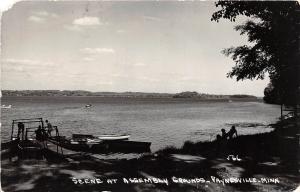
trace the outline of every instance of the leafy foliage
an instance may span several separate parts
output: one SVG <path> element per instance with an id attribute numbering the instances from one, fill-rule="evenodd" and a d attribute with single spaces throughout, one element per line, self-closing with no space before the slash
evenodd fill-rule
<path id="1" fill-rule="evenodd" d="M 228 48 L 222 51 L 226 56 L 230 56 L 237 63 L 227 75 L 230 78 L 236 77 L 237 81 L 247 79 L 263 79 L 265 74 L 268 73 L 275 89 L 278 89 L 281 97 L 290 101 L 291 92 L 296 93 L 300 82 L 298 77 L 300 68 L 296 58 L 299 57 L 299 43 L 300 31 L 299 27 L 300 19 L 300 7 L 297 1 L 220 1 L 216 3 L 216 7 L 221 7 L 221 9 L 213 14 L 211 20 L 217 22 L 221 19 L 228 19 L 234 22 L 238 16 L 245 16 L 249 18 L 244 24 L 236 26 L 235 30 L 239 31 L 241 35 L 247 35 L 249 44 L 236 47 Z"/>

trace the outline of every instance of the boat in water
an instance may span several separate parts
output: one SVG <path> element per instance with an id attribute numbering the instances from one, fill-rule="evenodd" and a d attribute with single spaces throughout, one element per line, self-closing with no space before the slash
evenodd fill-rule
<path id="1" fill-rule="evenodd" d="M 85 104 L 85 108 L 91 108 L 93 106 L 91 104 L 87 104 L 86 106 Z"/>
<path id="2" fill-rule="evenodd" d="M 73 133 L 72 138 L 77 139 L 91 139 L 108 140 L 128 140 L 130 137 L 130 135 L 126 134 L 119 135 L 113 134 L 94 135 L 80 134 L 74 134 Z"/>
<path id="3" fill-rule="evenodd" d="M 150 152 L 151 142 L 133 141 L 129 140 L 130 135 L 96 135 L 98 136 L 79 134 L 73 134 L 71 138 L 63 137 L 53 137 L 49 138 L 49 141 L 69 150 L 89 152 L 92 153 L 101 153 L 105 154 L 110 153 L 139 153 Z"/>
<path id="4" fill-rule="evenodd" d="M 5 109 L 9 109 L 13 106 L 11 105 L 1 105 L 1 108 Z"/>

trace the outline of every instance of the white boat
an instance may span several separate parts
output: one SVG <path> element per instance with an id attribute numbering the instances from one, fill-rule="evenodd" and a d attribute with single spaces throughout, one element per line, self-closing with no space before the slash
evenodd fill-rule
<path id="1" fill-rule="evenodd" d="M 5 105 L 1 105 L 1 108 L 9 109 L 13 106 L 11 105 L 7 105 L 7 106 Z"/>
<path id="2" fill-rule="evenodd" d="M 103 135 L 95 135 L 95 137 L 101 140 L 128 140 L 130 136 L 131 135 L 114 135 L 107 134 Z"/>
<path id="3" fill-rule="evenodd" d="M 131 135 L 124 135 L 126 134 L 122 135 L 108 134 L 95 135 L 81 134 L 72 134 L 72 137 L 75 142 L 75 140 L 78 141 L 86 141 L 87 139 L 94 140 L 100 140 L 105 141 L 103 140 L 109 141 L 107 140 L 111 141 L 116 140 L 118 141 L 123 140 L 128 140 L 130 136 Z"/>
<path id="4" fill-rule="evenodd" d="M 102 142 L 102 140 L 96 138 L 94 139 L 90 139 L 88 138 L 85 140 L 84 141 L 85 144 L 98 144 Z M 70 141 L 71 144 L 81 144 L 83 141 L 80 141 L 72 139 Z"/>

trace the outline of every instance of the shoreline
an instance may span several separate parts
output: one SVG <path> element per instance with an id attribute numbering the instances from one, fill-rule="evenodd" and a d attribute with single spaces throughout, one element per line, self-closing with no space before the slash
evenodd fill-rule
<path id="1" fill-rule="evenodd" d="M 249 189 L 264 191 L 290 191 L 298 187 L 299 170 L 298 156 L 299 148 L 297 144 L 300 138 L 290 138 L 299 132 L 293 125 L 293 121 L 289 119 L 277 123 L 273 125 L 275 130 L 269 133 L 265 133 L 254 135 L 248 135 L 240 136 L 228 143 L 227 147 L 221 150 L 223 153 L 215 153 L 216 142 L 201 142 L 195 143 L 187 142 L 181 149 L 169 148 L 164 149 L 153 154 L 145 155 L 139 158 L 127 160 L 125 159 L 105 160 L 96 158 L 88 155 L 80 156 L 76 156 L 66 159 L 53 159 L 46 161 L 34 161 L 28 160 L 21 162 L 10 163 L 6 161 L 2 161 L 2 187 L 4 191 L 14 191 L 23 190 L 27 187 L 31 191 L 40 191 L 44 190 L 53 191 L 59 190 L 62 183 L 65 187 L 66 191 L 89 191 L 97 190 L 122 191 L 182 191 L 201 190 L 205 191 L 209 189 L 215 191 L 249 191 Z M 100 178 L 105 182 L 97 184 L 90 183 L 84 184 L 74 183 L 73 179 L 92 179 L 95 178 Z M 140 182 L 140 179 L 148 179 L 150 178 L 167 179 L 169 184 L 150 182 Z M 240 161 L 227 160 L 228 154 L 237 155 Z M 48 184 L 42 186 L 41 182 L 46 179 Z M 197 182 L 187 182 L 194 178 L 198 178 Z M 124 183 L 124 178 L 128 180 L 131 178 L 132 182 Z M 256 178 L 255 182 L 246 178 Z M 173 181 L 174 177 L 177 178 L 178 183 Z M 211 177 L 215 178 L 214 182 Z M 26 174 L 27 178 L 23 178 Z"/>
<path id="2" fill-rule="evenodd" d="M 71 98 L 78 99 L 101 99 L 105 100 L 114 99 L 119 100 L 117 99 L 124 100 L 140 100 L 159 101 L 157 100 L 165 101 L 180 102 L 184 101 L 188 101 L 211 102 L 261 102 L 265 103 L 262 98 L 229 98 L 231 97 L 225 98 L 209 98 L 193 97 L 189 98 L 189 97 L 184 98 L 168 97 L 162 97 L 142 96 L 92 96 L 2 96 L 1 98 L 2 102 L 7 100 L 14 99 L 20 99 L 29 100 L 34 98 L 35 99 L 39 99 L 41 100 L 50 98 L 54 100 L 73 99 Z"/>

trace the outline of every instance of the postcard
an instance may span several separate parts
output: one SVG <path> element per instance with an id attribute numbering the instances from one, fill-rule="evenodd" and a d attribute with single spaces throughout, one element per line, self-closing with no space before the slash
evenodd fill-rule
<path id="1" fill-rule="evenodd" d="M 107 192 L 176 191 L 180 192 L 203 191 L 211 192 L 256 191 L 299 191 L 299 171 L 300 59 L 300 6 L 298 1 L 79 1 L 40 1 L 11 1 L 10 7 L 2 6 L 1 25 L 1 190 L 7 192 L 77 191 L 92 192 L 98 191 Z"/>

